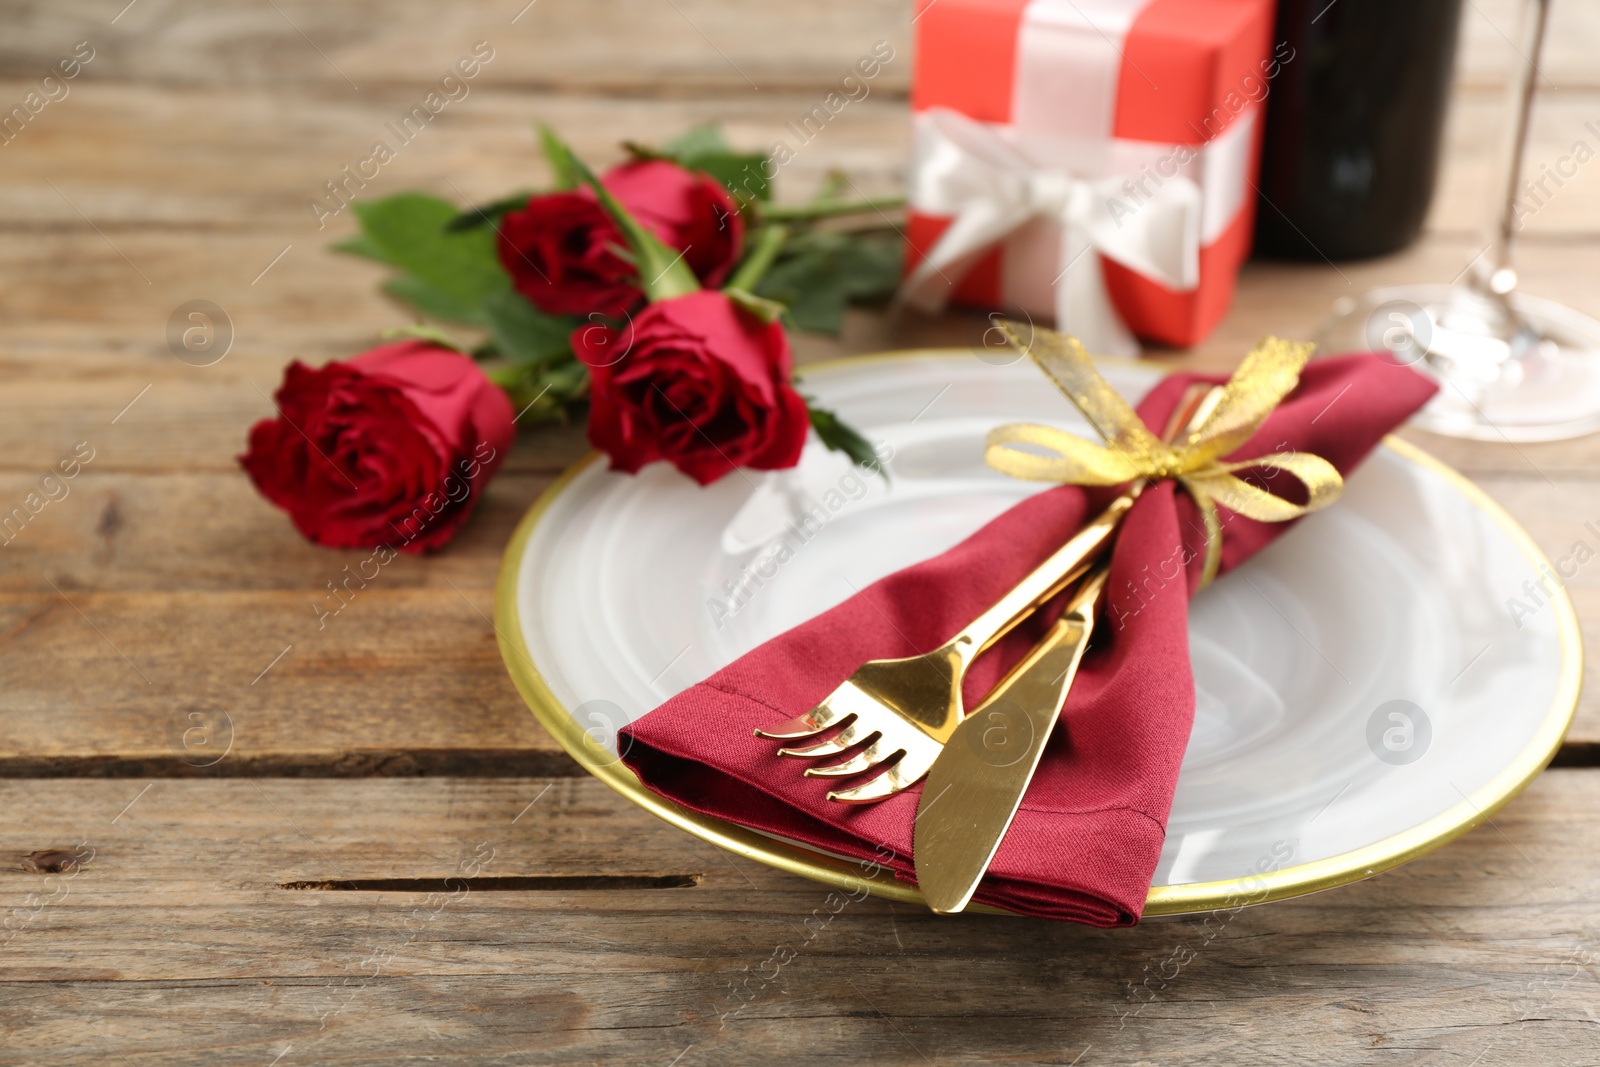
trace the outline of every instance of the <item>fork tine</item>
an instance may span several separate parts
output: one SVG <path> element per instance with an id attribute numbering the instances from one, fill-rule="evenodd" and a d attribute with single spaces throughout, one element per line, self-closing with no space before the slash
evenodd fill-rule
<path id="1" fill-rule="evenodd" d="M 895 795 L 912 783 L 908 782 L 902 784 L 896 774 L 901 764 L 897 764 L 887 771 L 865 783 L 848 789 L 828 792 L 827 798 L 831 801 L 853 804 L 870 803 Z"/>
<path id="2" fill-rule="evenodd" d="M 886 760 L 904 752 L 904 748 L 889 744 L 887 738 L 881 738 L 861 753 L 841 763 L 816 767 L 809 767 L 803 772 L 806 777 L 843 777 L 863 773 L 881 764 Z"/>
<path id="3" fill-rule="evenodd" d="M 838 710 L 833 706 L 831 697 L 806 714 L 773 727 L 754 729 L 754 736 L 771 740 L 788 740 L 801 739 L 812 736 L 854 717 L 855 713 Z"/>
<path id="4" fill-rule="evenodd" d="M 781 748 L 777 751 L 780 755 L 803 758 L 811 758 L 839 754 L 865 741 L 873 740 L 880 736 L 880 731 L 857 721 L 852 724 L 830 739 L 809 747 L 799 748 Z"/>

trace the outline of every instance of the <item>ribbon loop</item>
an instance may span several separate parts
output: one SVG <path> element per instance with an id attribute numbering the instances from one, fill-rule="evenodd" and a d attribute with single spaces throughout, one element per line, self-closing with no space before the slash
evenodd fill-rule
<path id="1" fill-rule="evenodd" d="M 1119 485 L 1142 476 L 1141 468 L 1125 453 L 1104 448 L 1067 432 L 1035 424 L 1006 424 L 991 431 L 986 440 L 985 460 L 992 467 L 1010 476 L 1025 480 L 1104 486 Z M 1009 447 L 1016 444 L 1029 445 L 1055 454 L 1045 455 Z"/>
<path id="2" fill-rule="evenodd" d="M 1220 569 L 1222 523 L 1218 508 L 1261 522 L 1286 522 L 1330 505 L 1341 494 L 1343 482 L 1338 470 L 1322 457 L 1300 452 L 1275 453 L 1256 458 L 1223 460 L 1254 437 L 1267 417 L 1295 387 L 1313 346 L 1268 337 L 1246 356 L 1197 430 L 1169 445 L 1152 434 L 1129 404 L 1104 380 L 1081 344 L 1073 337 L 1033 327 L 1025 340 L 1013 322 L 1000 323 L 1010 343 L 1029 355 L 1107 442 L 1102 446 L 1063 430 L 1035 424 L 1006 424 L 990 432 L 986 441 L 985 462 L 1001 472 L 1017 478 L 1096 486 L 1173 478 L 1199 507 L 1206 530 L 1206 555 L 1200 586 L 1210 584 Z M 1306 502 L 1299 505 L 1237 475 L 1247 471 L 1288 474 L 1305 486 Z"/>
<path id="3" fill-rule="evenodd" d="M 902 285 L 897 300 L 930 311 L 941 310 L 958 280 L 986 251 L 1032 222 L 1054 223 L 1061 233 L 1054 285 L 1056 324 L 1081 338 L 1095 352 L 1135 356 L 1140 349 L 1110 300 L 1095 252 L 1173 289 L 1185 291 L 1198 287 L 1202 194 L 1195 182 L 1181 175 L 1166 179 L 1134 208 L 1126 206 L 1125 176 L 1091 178 L 1037 165 L 996 129 L 948 109 L 934 108 L 919 116 L 909 194 L 912 204 L 929 214 L 953 217 L 953 222 Z"/>
<path id="4" fill-rule="evenodd" d="M 1229 454 L 1246 443 L 1264 420 L 1296 386 L 1299 375 L 1314 348 L 1313 344 L 1292 342 L 1269 336 L 1248 354 L 1225 386 L 1222 396 L 1205 422 L 1188 440 L 1197 457 L 1211 460 Z"/>
<path id="5" fill-rule="evenodd" d="M 1149 455 L 1166 449 L 1165 445 L 1147 429 L 1132 407 L 1105 382 L 1086 350 L 1076 337 L 1053 331 L 1030 327 L 1025 338 L 1014 323 L 1002 319 L 999 327 L 1013 346 L 1028 354 L 1053 382 L 1072 402 L 1112 449 L 1131 455 Z"/>

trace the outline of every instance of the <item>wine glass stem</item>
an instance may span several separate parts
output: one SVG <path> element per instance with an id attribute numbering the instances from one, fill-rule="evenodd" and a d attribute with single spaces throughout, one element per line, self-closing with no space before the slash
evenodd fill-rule
<path id="1" fill-rule="evenodd" d="M 1506 298 L 1516 286 L 1516 275 L 1511 263 L 1512 244 L 1518 225 L 1518 197 L 1536 80 L 1539 76 L 1539 61 L 1547 22 L 1550 0 L 1524 0 L 1522 9 L 1516 53 L 1521 62 L 1509 83 L 1506 136 L 1498 182 L 1493 191 L 1492 218 L 1488 246 L 1475 262 L 1467 283 L 1469 288 L 1495 303 L 1506 307 Z"/>

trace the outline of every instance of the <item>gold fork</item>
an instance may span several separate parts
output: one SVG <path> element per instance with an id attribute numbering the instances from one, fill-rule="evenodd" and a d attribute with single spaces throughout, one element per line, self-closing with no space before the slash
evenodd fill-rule
<path id="1" fill-rule="evenodd" d="M 861 804 L 884 799 L 914 784 L 928 772 L 952 733 L 965 716 L 962 688 L 965 672 L 975 658 L 1038 607 L 1083 575 L 1094 556 L 1103 548 L 1143 487 L 1137 483 L 964 629 L 939 648 L 915 657 L 868 661 L 809 713 L 774 727 L 754 731 L 757 737 L 775 740 L 802 740 L 841 725 L 840 733 L 813 746 L 780 748 L 781 755 L 808 759 L 840 754 L 865 743 L 865 750 L 837 764 L 807 768 L 805 776 L 833 778 L 864 774 L 899 756 L 899 760 L 862 785 L 827 793 L 829 800 Z M 1192 386 L 1178 406 L 1164 436 L 1168 441 L 1202 423 L 1220 390 L 1204 385 Z"/>

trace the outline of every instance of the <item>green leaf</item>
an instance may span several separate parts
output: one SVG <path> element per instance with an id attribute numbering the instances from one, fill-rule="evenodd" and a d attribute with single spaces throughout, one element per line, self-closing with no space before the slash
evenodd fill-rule
<path id="1" fill-rule="evenodd" d="M 364 234 L 359 234 L 345 240 L 335 243 L 331 246 L 333 250 L 385 263 L 389 262 L 382 250 L 368 237 Z"/>
<path id="2" fill-rule="evenodd" d="M 756 288 L 757 294 L 784 303 L 797 327 L 808 331 L 836 335 L 841 331 L 849 294 L 843 278 L 838 271 L 834 252 L 797 238 L 789 253 L 768 271 Z"/>
<path id="3" fill-rule="evenodd" d="M 446 232 L 452 233 L 475 229 L 484 226 L 498 227 L 499 220 L 509 213 L 523 208 L 534 193 L 523 191 L 486 204 L 470 207 L 456 215 L 445 227 Z"/>
<path id="4" fill-rule="evenodd" d="M 554 131 L 549 126 L 539 125 L 538 132 L 543 152 L 554 174 L 555 186 L 558 190 L 569 190 L 577 188 L 583 181 L 583 169 L 570 150 Z"/>
<path id="5" fill-rule="evenodd" d="M 887 481 L 888 475 L 878 458 L 870 442 L 855 429 L 840 419 L 834 412 L 815 406 L 810 398 L 806 398 L 811 425 L 816 431 L 819 438 L 828 449 L 844 453 L 857 465 L 870 472 L 879 474 Z"/>
<path id="6" fill-rule="evenodd" d="M 460 212 L 447 201 L 422 194 L 405 193 L 374 201 L 357 202 L 352 206 L 363 228 L 363 254 L 371 253 L 456 302 L 457 307 L 476 308 L 488 294 L 508 289 L 511 281 L 497 258 L 493 231 L 484 229 L 448 233 L 446 227 Z"/>
<path id="7" fill-rule="evenodd" d="M 682 157 L 677 160 L 685 169 L 705 172 L 741 199 L 763 201 L 770 199 L 771 191 L 770 184 L 762 168 L 766 158 L 757 153 L 714 152 Z"/>
<path id="8" fill-rule="evenodd" d="M 741 199 L 764 201 L 770 198 L 770 184 L 762 166 L 766 159 L 762 154 L 736 151 L 727 144 L 716 124 L 708 123 L 689 130 L 668 142 L 655 152 L 634 146 L 636 153 L 652 154 L 672 160 L 690 171 L 705 171 Z"/>
<path id="9" fill-rule="evenodd" d="M 837 337 L 842 331 L 845 311 L 849 305 L 848 295 L 839 276 L 825 270 L 813 275 L 792 290 L 774 292 L 766 287 L 762 287 L 763 294 L 781 301 L 788 309 L 797 329 Z"/>
<path id="10" fill-rule="evenodd" d="M 898 287 L 903 273 L 904 242 L 899 233 L 877 231 L 869 234 L 843 234 L 845 241 L 838 254 L 838 266 L 852 302 L 866 302 L 889 299 Z"/>
<path id="11" fill-rule="evenodd" d="M 570 337 L 575 326 L 573 319 L 546 314 L 535 307 L 519 293 L 510 290 L 487 297 L 481 307 L 496 350 L 507 359 L 516 364 L 543 364 L 570 355 Z"/>
<path id="12" fill-rule="evenodd" d="M 427 282 L 407 274 L 402 274 L 383 281 L 381 288 L 386 294 L 411 306 L 426 316 L 445 322 L 478 325 L 484 323 L 480 306 L 463 300 Z"/>
<path id="13" fill-rule="evenodd" d="M 792 238 L 779 259 L 756 288 L 757 294 L 786 303 L 798 329 L 836 335 L 842 330 L 844 312 L 849 303 L 885 300 L 894 293 L 901 274 L 901 242 L 895 233 L 845 233 L 829 231 L 814 231 Z"/>
<path id="14" fill-rule="evenodd" d="M 729 147 L 723 137 L 719 125 L 713 122 L 693 127 L 662 145 L 661 154 L 674 159 L 679 159 L 685 156 L 729 151 Z"/>

